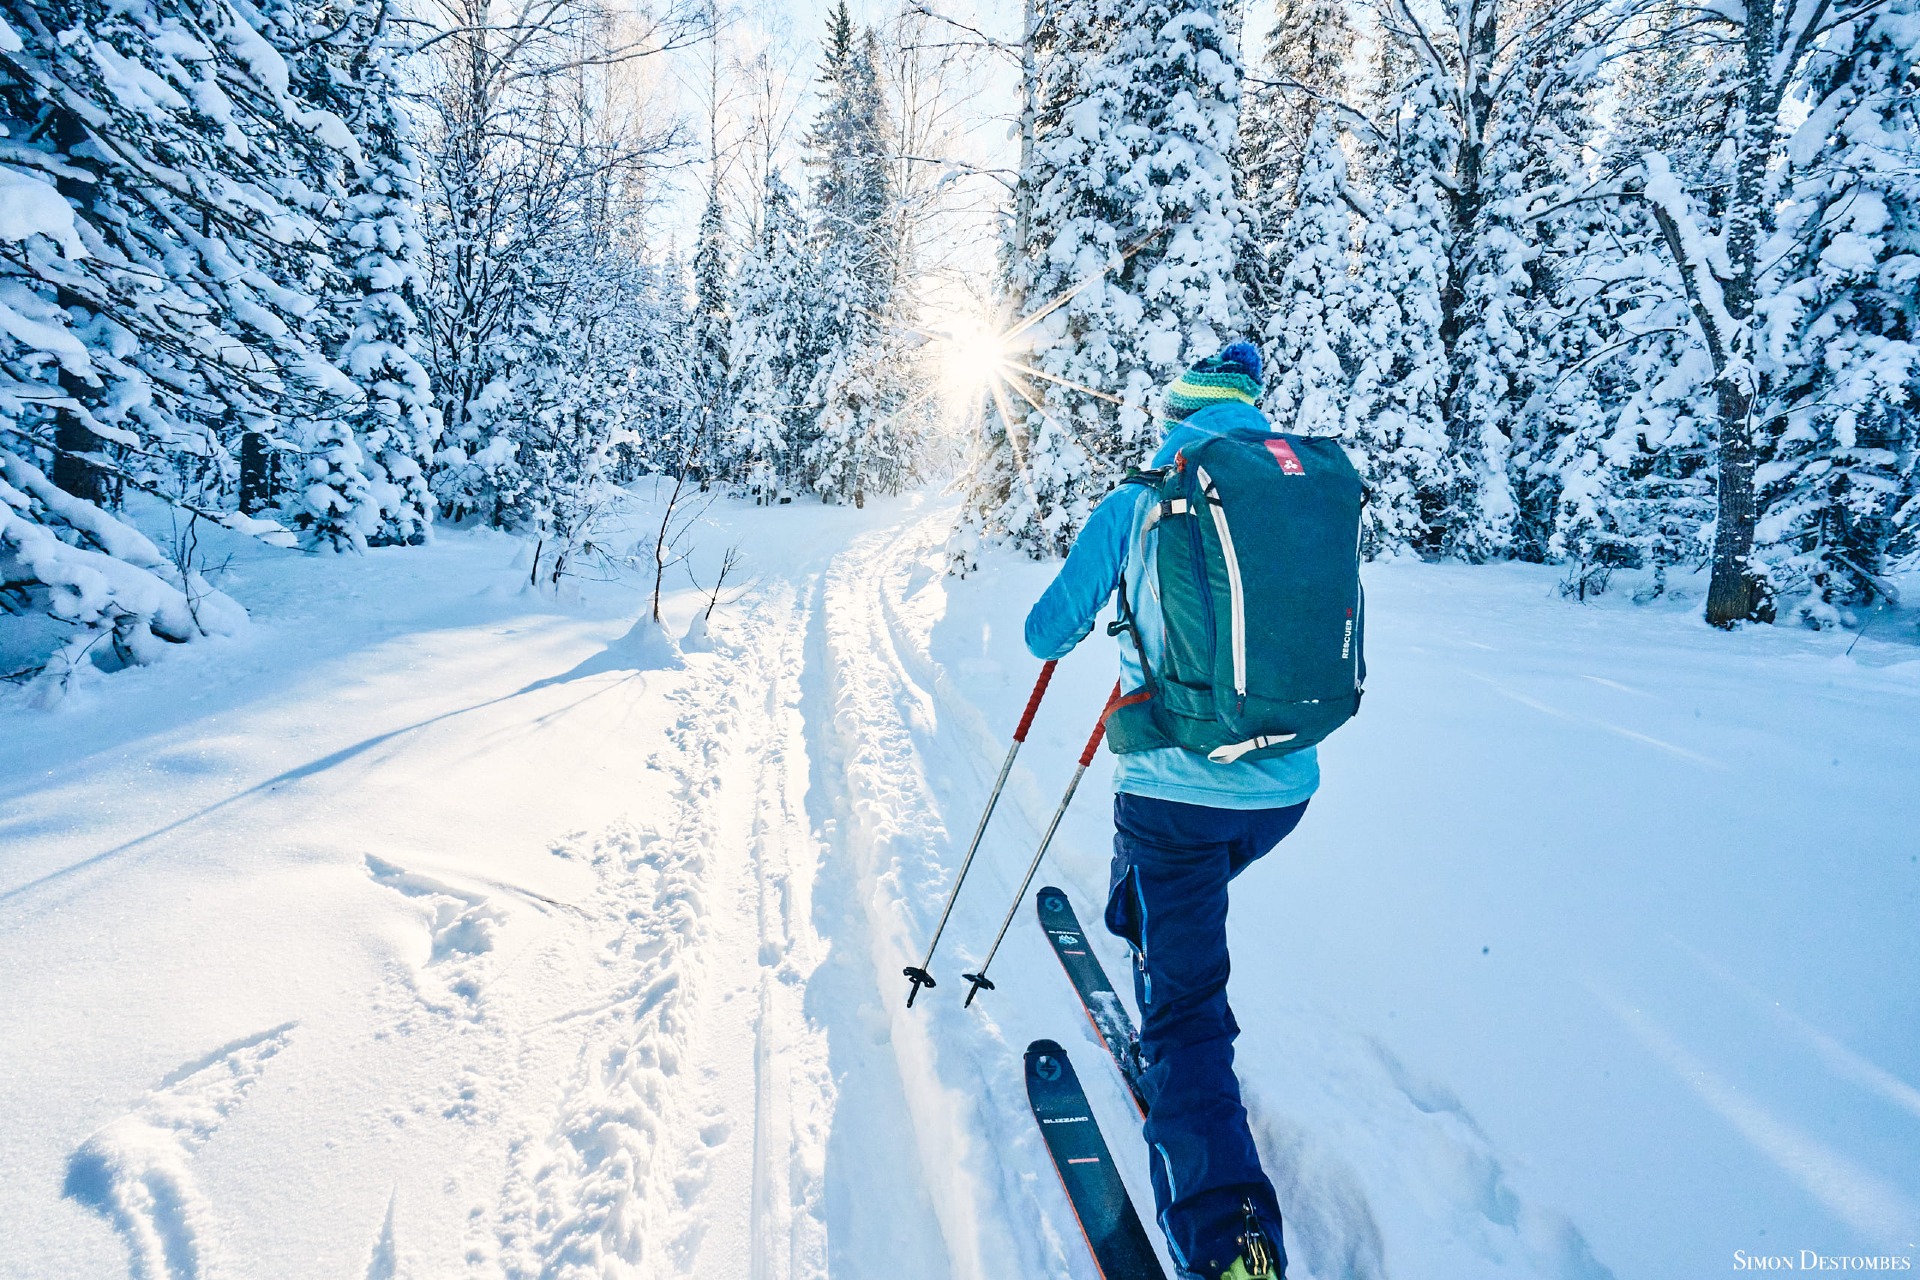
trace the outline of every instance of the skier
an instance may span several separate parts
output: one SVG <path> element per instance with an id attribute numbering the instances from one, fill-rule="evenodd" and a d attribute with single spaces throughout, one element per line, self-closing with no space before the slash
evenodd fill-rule
<path id="1" fill-rule="evenodd" d="M 1261 1167 L 1233 1069 L 1233 1042 L 1239 1031 L 1225 994 L 1229 971 L 1226 931 L 1229 881 L 1295 830 L 1320 779 L 1314 748 L 1221 763 L 1179 745 L 1134 749 L 1115 741 L 1114 857 L 1105 924 L 1133 948 L 1148 1117 L 1145 1127 L 1158 1220 L 1184 1280 L 1252 1280 L 1285 1276 L 1281 1214 L 1272 1184 Z M 1098 505 L 1074 543 L 1064 566 L 1025 619 L 1025 642 L 1036 658 L 1060 659 L 1088 635 L 1106 602 L 1119 588 L 1121 620 L 1109 632 L 1135 631 L 1121 642 L 1122 690 L 1144 699 L 1166 635 L 1143 552 L 1144 528 L 1157 500 L 1150 485 L 1123 484 Z M 1211 436 L 1229 435 L 1288 451 L 1255 405 L 1261 386 L 1261 358 L 1252 344 L 1236 342 L 1187 370 L 1163 392 L 1166 438 L 1153 462 L 1157 469 L 1185 463 L 1183 453 Z"/>

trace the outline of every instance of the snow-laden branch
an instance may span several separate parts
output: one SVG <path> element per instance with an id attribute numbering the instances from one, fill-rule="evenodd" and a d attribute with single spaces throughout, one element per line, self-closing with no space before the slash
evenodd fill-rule
<path id="1" fill-rule="evenodd" d="M 1298 93 L 1334 112 L 1343 125 L 1357 132 L 1366 134 L 1375 145 L 1390 146 L 1392 139 L 1378 124 L 1358 108 L 1338 98 L 1332 97 L 1296 79 L 1289 77 L 1267 79 L 1249 75 L 1243 78 L 1243 84 L 1256 89 L 1277 89 L 1287 92 Z"/>
<path id="2" fill-rule="evenodd" d="M 1694 203 L 1675 175 L 1665 155 L 1651 151 L 1645 156 L 1643 195 L 1648 202 L 1673 255 L 1717 370 L 1725 371 L 1733 355 L 1738 326 L 1725 305 L 1722 282 L 1727 267 L 1724 244 L 1701 227 L 1695 215 Z"/>

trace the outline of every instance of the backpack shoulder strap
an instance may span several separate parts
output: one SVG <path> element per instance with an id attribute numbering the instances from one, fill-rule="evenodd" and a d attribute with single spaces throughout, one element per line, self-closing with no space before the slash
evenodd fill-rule
<path id="1" fill-rule="evenodd" d="M 1168 475 L 1170 468 L 1143 468 L 1131 466 L 1115 487 L 1116 489 L 1129 485 L 1136 485 L 1149 488 L 1157 488 Z"/>
<path id="2" fill-rule="evenodd" d="M 1188 500 L 1182 497 L 1163 497 L 1148 510 L 1137 532 L 1142 537 L 1164 518 L 1174 515 L 1187 514 L 1190 508 Z M 1131 467 L 1119 486 L 1132 484 L 1147 488 L 1157 494 L 1162 494 L 1165 483 L 1177 471 L 1174 466 L 1147 469 Z"/>
<path id="3" fill-rule="evenodd" d="M 1111 703 L 1103 717 L 1110 749 L 1122 753 L 1173 745 L 1172 739 L 1158 727 L 1152 704 L 1156 683 L 1131 602 L 1130 586 L 1123 568 L 1116 599 L 1117 618 L 1106 627 L 1109 636 L 1130 636 L 1140 665 L 1144 687 Z M 1119 486 L 1138 485 L 1160 499 L 1152 505 L 1132 536 L 1141 540 L 1167 512 L 1169 501 L 1161 496 L 1164 483 L 1172 473 L 1172 468 L 1144 469 L 1131 467 Z"/>

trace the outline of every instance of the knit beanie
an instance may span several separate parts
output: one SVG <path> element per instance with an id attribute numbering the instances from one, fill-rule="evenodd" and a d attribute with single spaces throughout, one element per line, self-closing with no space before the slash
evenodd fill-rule
<path id="1" fill-rule="evenodd" d="M 1168 385 L 1164 393 L 1162 415 L 1168 422 L 1179 422 L 1201 409 L 1226 401 L 1237 401 L 1250 405 L 1256 404 L 1261 388 L 1261 358 L 1256 347 L 1247 341 L 1236 341 L 1215 354 L 1196 363 Z"/>

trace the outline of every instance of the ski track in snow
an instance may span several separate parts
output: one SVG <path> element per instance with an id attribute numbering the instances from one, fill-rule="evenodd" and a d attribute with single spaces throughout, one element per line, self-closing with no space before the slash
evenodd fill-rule
<path id="1" fill-rule="evenodd" d="M 231 1271 L 220 1263 L 215 1216 L 193 1179 L 190 1160 L 242 1101 L 276 1055 L 286 1047 L 293 1027 L 287 1024 L 231 1044 L 175 1071 L 126 1115 L 95 1132 L 73 1155 L 69 1163 L 63 1194 L 107 1217 L 122 1237 L 129 1251 L 130 1273 L 136 1280 L 208 1280 Z"/>
<path id="2" fill-rule="evenodd" d="M 832 1098 L 817 1031 L 806 1025 L 798 1007 L 810 947 L 794 911 L 795 885 L 813 851 L 794 772 L 805 767 L 797 704 L 805 614 L 791 583 L 764 590 L 713 659 L 696 659 L 689 681 L 669 696 L 677 712 L 665 748 L 649 764 L 673 778 L 672 806 L 656 826 L 603 831 L 587 853 L 599 880 L 585 911 L 598 937 L 607 987 L 602 1001 L 558 1019 L 581 1046 L 549 1127 L 515 1138 L 502 1211 L 467 1250 L 474 1274 L 515 1277 L 682 1276 L 744 1253 L 769 1280 L 825 1274 L 815 1149 Z"/>
<path id="3" fill-rule="evenodd" d="M 824 583 L 824 654 L 830 700 L 826 722 L 813 726 L 846 783 L 838 820 L 840 846 L 858 878 L 880 1036 L 890 1048 L 905 1089 L 916 1166 L 931 1200 L 949 1271 L 956 1276 L 1007 1276 L 1027 1271 L 1014 1240 L 1034 1215 L 994 1195 L 1001 1178 L 1017 1178 L 1019 1163 L 1006 1155 L 1038 1142 L 1020 1143 L 981 1112 L 988 1095 L 980 1078 L 943 1080 L 936 1046 L 940 1033 L 965 1033 L 952 1002 L 926 1001 L 909 1011 L 892 976 L 908 961 L 920 922 L 907 903 L 927 890 L 947 839 L 922 772 L 914 729 L 933 727 L 932 698 L 910 672 L 913 650 L 901 648 L 887 615 L 886 584 L 906 560 L 936 544 L 947 522 L 937 514 L 911 528 L 867 535 L 834 562 Z"/>

